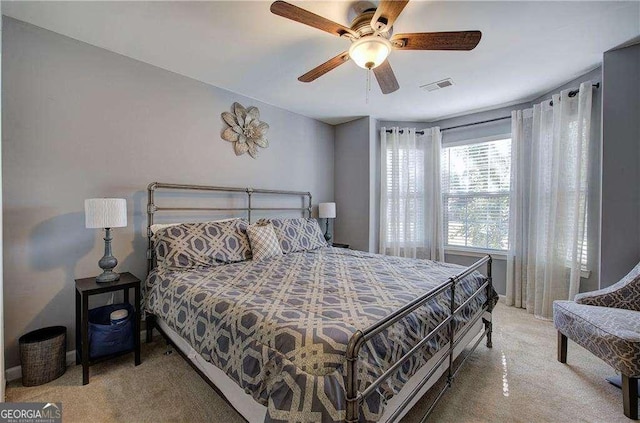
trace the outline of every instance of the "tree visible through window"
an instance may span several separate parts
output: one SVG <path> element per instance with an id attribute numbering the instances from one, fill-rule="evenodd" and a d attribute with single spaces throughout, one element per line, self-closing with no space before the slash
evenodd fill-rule
<path id="1" fill-rule="evenodd" d="M 508 250 L 511 139 L 501 139 L 493 141 L 472 143 L 443 148 L 442 161 L 442 180 L 445 233 L 446 245 L 481 249 Z"/>

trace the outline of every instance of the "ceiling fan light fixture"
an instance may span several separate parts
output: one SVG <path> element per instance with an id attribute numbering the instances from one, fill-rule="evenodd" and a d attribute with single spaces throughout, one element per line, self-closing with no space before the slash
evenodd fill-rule
<path id="1" fill-rule="evenodd" d="M 349 49 L 349 57 L 360 67 L 366 69 L 373 69 L 380 65 L 386 60 L 392 49 L 391 43 L 388 39 L 378 36 L 372 35 L 363 37 L 353 42 Z"/>

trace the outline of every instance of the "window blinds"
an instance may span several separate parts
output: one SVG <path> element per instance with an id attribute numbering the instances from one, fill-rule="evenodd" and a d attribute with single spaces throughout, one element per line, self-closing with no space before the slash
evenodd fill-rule
<path id="1" fill-rule="evenodd" d="M 445 227 L 446 245 L 498 250 L 506 250 L 508 247 L 511 144 L 510 138 L 493 141 L 454 146 L 443 149 L 442 162 L 443 202 L 445 210 Z"/>

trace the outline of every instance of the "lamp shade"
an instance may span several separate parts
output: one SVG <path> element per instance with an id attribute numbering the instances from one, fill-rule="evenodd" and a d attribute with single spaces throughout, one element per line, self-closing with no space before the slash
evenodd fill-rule
<path id="1" fill-rule="evenodd" d="M 108 228 L 123 227 L 127 226 L 127 219 L 126 200 L 115 198 L 95 198 L 95 199 L 85 199 L 85 224 L 86 228 Z"/>
<path id="2" fill-rule="evenodd" d="M 319 218 L 335 218 L 336 216 L 336 204 L 331 202 L 332 203 L 319 203 Z"/>

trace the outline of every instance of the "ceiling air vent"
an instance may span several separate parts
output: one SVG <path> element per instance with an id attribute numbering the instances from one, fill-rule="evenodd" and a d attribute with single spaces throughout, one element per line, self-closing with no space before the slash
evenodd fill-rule
<path id="1" fill-rule="evenodd" d="M 420 88 L 424 90 L 429 92 L 448 87 L 453 85 L 454 84 L 452 79 L 451 78 L 447 78 L 433 83 L 432 83 L 420 86 Z"/>

